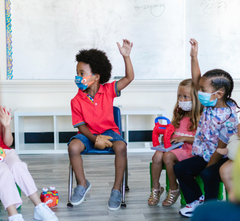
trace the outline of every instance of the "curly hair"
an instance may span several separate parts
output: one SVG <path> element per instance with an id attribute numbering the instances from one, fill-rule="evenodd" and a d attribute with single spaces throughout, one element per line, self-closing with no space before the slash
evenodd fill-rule
<path id="1" fill-rule="evenodd" d="M 76 61 L 79 62 L 83 62 L 89 65 L 91 69 L 92 73 L 101 75 L 100 76 L 100 84 L 103 84 L 109 81 L 111 74 L 112 66 L 105 52 L 102 51 L 97 49 L 92 49 L 88 50 L 82 49 L 84 50 L 80 50 L 79 52 L 76 56 Z"/>
<path id="2" fill-rule="evenodd" d="M 203 107 L 200 102 L 198 98 L 198 94 L 193 84 L 192 79 L 186 79 L 179 83 L 178 89 L 180 86 L 189 87 L 191 88 L 190 96 L 191 94 L 192 108 L 191 113 L 190 122 L 187 129 L 189 130 L 187 131 L 195 131 L 197 128 L 201 113 L 202 113 Z M 178 97 L 174 108 L 173 113 L 172 123 L 175 128 L 179 128 L 180 124 L 180 122 L 186 114 L 187 113 L 180 108 L 178 108 Z"/>

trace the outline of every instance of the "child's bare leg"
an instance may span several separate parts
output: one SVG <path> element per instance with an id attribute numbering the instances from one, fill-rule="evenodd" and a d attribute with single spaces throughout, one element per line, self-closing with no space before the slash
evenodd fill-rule
<path id="1" fill-rule="evenodd" d="M 219 171 L 220 173 L 221 178 L 223 182 L 228 193 L 230 193 L 230 191 L 231 191 L 233 187 L 232 186 L 232 169 L 233 161 L 231 160 L 226 161 L 222 166 L 221 166 Z"/>
<path id="2" fill-rule="evenodd" d="M 115 181 L 113 187 L 113 189 L 118 190 L 121 192 L 121 186 L 123 179 L 125 169 L 127 160 L 127 151 L 126 144 L 122 141 L 114 141 L 113 143 L 113 147 L 112 147 L 115 153 Z"/>
<path id="3" fill-rule="evenodd" d="M 77 139 L 73 139 L 70 143 L 68 147 L 69 159 L 76 177 L 78 186 L 79 185 L 83 185 L 81 186 L 86 187 L 87 182 L 85 178 L 83 167 L 83 162 L 82 158 L 81 153 L 85 148 L 84 144 L 79 140 Z"/>
<path id="4" fill-rule="evenodd" d="M 9 217 L 14 215 L 18 214 L 18 213 L 14 204 L 12 205 L 11 205 L 8 207 L 6 209 L 8 213 Z"/>
<path id="5" fill-rule="evenodd" d="M 36 191 L 34 194 L 33 192 L 33 194 L 29 196 L 30 200 L 32 201 L 35 206 L 39 205 L 41 202 L 40 198 L 37 193 Z"/>
<path id="6" fill-rule="evenodd" d="M 180 194 L 180 190 L 176 181 L 176 177 L 174 173 L 173 167 L 176 162 L 178 162 L 178 160 L 176 156 L 172 152 L 168 152 L 163 155 L 163 161 L 166 167 L 166 171 L 168 175 L 169 181 L 169 189 L 168 194 L 165 200 L 163 200 L 162 205 L 167 207 L 173 205 L 177 200 Z"/>
<path id="7" fill-rule="evenodd" d="M 164 153 L 160 151 L 156 151 L 152 158 L 152 180 L 153 188 L 155 189 L 159 189 L 160 187 L 159 181 L 162 169 L 163 157 Z"/>
<path id="8" fill-rule="evenodd" d="M 178 186 L 177 182 L 176 181 L 176 177 L 174 173 L 173 166 L 175 163 L 179 162 L 177 158 L 174 154 L 170 152 L 165 152 L 167 153 L 164 153 L 163 157 L 163 161 L 166 167 L 167 172 L 169 180 L 169 189 L 173 190 L 177 190 Z"/>

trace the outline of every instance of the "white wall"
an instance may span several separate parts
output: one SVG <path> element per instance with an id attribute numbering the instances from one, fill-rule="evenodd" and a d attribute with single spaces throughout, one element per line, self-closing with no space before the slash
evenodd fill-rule
<path id="1" fill-rule="evenodd" d="M 12 108 L 12 112 L 19 108 L 54 108 L 69 107 L 70 101 L 77 92 L 77 88 L 75 85 L 73 80 L 47 80 L 49 81 L 41 80 L 33 81 L 35 80 L 6 80 L 6 47 L 5 24 L 5 0 L 0 0 L 0 74 L 1 104 Z M 143 106 L 148 107 L 155 106 L 159 106 L 165 109 L 167 113 L 166 117 L 171 118 L 174 105 L 176 101 L 176 93 L 179 80 L 165 80 L 151 81 L 140 80 L 136 81 L 133 81 L 127 88 L 122 91 L 122 96 L 115 99 L 115 105 L 128 106 Z M 129 129 L 137 129 L 141 130 L 148 129 L 148 130 L 152 129 L 154 123 L 152 118 L 147 118 L 135 117 L 129 122 L 131 123 Z M 39 127 L 38 123 L 43 124 L 43 120 L 37 119 L 34 121 L 27 121 L 29 122 L 25 131 L 49 131 L 51 128 L 51 123 L 47 119 L 44 121 L 46 125 Z M 240 81 L 236 81 L 233 97 L 240 105 Z M 72 130 L 71 122 L 67 119 L 65 125 L 66 130 Z"/>

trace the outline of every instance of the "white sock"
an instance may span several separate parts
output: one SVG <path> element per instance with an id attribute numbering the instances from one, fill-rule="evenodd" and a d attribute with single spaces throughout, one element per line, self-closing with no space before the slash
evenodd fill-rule
<path id="1" fill-rule="evenodd" d="M 17 214 L 13 215 L 9 217 L 9 221 L 11 221 L 16 218 L 22 218 L 22 214 Z"/>

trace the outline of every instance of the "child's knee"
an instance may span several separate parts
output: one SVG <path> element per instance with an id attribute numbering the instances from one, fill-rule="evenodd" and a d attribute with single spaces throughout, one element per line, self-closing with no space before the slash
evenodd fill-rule
<path id="1" fill-rule="evenodd" d="M 231 174 L 232 170 L 232 164 L 228 163 L 228 164 L 225 165 L 225 164 L 222 165 L 219 170 L 220 176 L 222 180 L 229 179 L 231 178 L 232 172 Z"/>
<path id="2" fill-rule="evenodd" d="M 163 159 L 163 152 L 159 151 L 156 151 L 153 156 L 152 158 L 152 162 L 155 163 L 162 163 Z"/>
<path id="3" fill-rule="evenodd" d="M 174 161 L 173 156 L 174 154 L 170 152 L 167 152 L 163 154 L 163 161 L 165 165 L 167 164 L 171 164 L 170 163 L 172 164 Z"/>
<path id="4" fill-rule="evenodd" d="M 79 154 L 83 151 L 85 147 L 83 143 L 79 140 L 78 139 L 74 139 L 69 143 L 68 148 L 68 152 L 70 156 L 72 156 L 78 154 Z"/>
<path id="5" fill-rule="evenodd" d="M 113 148 L 116 156 L 117 155 L 119 154 L 122 155 L 126 155 L 127 153 L 127 149 L 126 144 L 122 141 L 116 141 L 114 144 Z"/>
<path id="6" fill-rule="evenodd" d="M 200 174 L 201 177 L 203 181 L 211 180 L 212 178 L 213 176 L 214 178 L 215 173 L 214 175 L 213 171 L 206 169 L 204 169 Z"/>
<path id="7" fill-rule="evenodd" d="M 10 170 L 15 174 L 20 172 L 20 173 L 24 171 L 28 170 L 27 165 L 26 163 L 21 161 L 16 161 L 18 162 L 13 163 L 10 165 L 9 166 Z"/>

